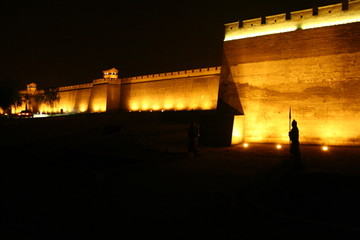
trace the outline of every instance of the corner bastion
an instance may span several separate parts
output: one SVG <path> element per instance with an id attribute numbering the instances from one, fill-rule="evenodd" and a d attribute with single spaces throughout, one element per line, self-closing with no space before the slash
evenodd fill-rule
<path id="1" fill-rule="evenodd" d="M 297 120 L 300 131 L 300 142 L 310 144 L 353 145 L 360 145 L 360 127 L 358 123 L 360 118 L 360 35 L 360 1 L 356 0 L 333 5 L 231 23 L 225 25 L 225 36 L 223 50 L 224 60 L 221 74 L 218 106 L 229 113 L 234 113 L 239 120 L 233 127 L 241 137 L 240 141 L 255 142 L 265 142 L 288 143 L 289 117 Z"/>

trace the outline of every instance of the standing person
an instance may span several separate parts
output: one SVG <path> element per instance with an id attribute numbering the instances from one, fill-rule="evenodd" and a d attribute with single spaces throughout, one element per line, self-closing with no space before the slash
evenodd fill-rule
<path id="1" fill-rule="evenodd" d="M 292 128 L 289 133 L 289 137 L 291 142 L 290 151 L 290 156 L 293 161 L 293 164 L 294 168 L 298 168 L 301 167 L 300 153 L 299 144 L 299 129 L 298 129 L 296 120 L 294 119 L 292 122 Z"/>
<path id="2" fill-rule="evenodd" d="M 188 152 L 198 153 L 198 138 L 200 134 L 199 133 L 199 129 L 196 125 L 194 121 L 193 120 L 188 130 Z"/>

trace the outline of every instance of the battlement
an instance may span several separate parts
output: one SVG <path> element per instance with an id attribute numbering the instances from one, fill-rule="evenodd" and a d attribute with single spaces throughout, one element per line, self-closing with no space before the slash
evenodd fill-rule
<path id="1" fill-rule="evenodd" d="M 82 84 L 67 86 L 59 87 L 58 90 L 59 92 L 64 91 L 76 90 L 90 88 L 94 85 L 91 83 L 85 83 L 87 84 Z"/>
<path id="2" fill-rule="evenodd" d="M 213 75 L 220 74 L 221 67 L 209 67 L 211 68 L 206 68 L 187 70 L 180 71 L 155 74 L 139 76 L 132 77 L 120 79 L 122 80 L 122 84 L 137 83 L 141 82 L 154 81 L 179 78 L 192 77 L 200 76 Z"/>
<path id="3" fill-rule="evenodd" d="M 120 79 L 114 78 L 100 78 L 102 79 L 97 79 L 93 80 L 93 84 L 100 84 L 111 83 L 115 84 L 113 83 L 120 83 L 121 81 Z"/>
<path id="4" fill-rule="evenodd" d="M 343 3 L 336 4 L 319 7 L 275 15 L 257 18 L 241 21 L 225 24 L 225 36 L 224 41 L 234 40 L 254 37 L 287 32 L 303 29 L 303 30 L 307 29 L 324 27 L 349 23 L 360 22 L 360 0 L 352 0 L 348 1 L 343 1 Z"/>

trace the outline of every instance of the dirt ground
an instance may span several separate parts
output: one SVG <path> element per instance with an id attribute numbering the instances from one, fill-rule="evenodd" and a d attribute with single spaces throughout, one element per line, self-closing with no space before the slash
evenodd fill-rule
<path id="1" fill-rule="evenodd" d="M 319 146 L 301 146 L 302 169 L 294 172 L 288 153 L 288 145 L 279 150 L 272 144 L 250 144 L 248 148 L 237 146 L 218 148 L 201 146 L 197 155 L 187 153 L 187 140 L 186 136 L 187 118 L 177 121 L 158 121 L 151 118 L 146 119 L 147 124 L 122 116 L 89 115 L 69 118 L 55 118 L 50 120 L 30 119 L 0 122 L 1 138 L 1 232 L 16 237 L 31 237 L 53 239 L 77 239 L 85 237 L 96 237 L 104 239 L 112 239 L 116 237 L 136 238 L 181 239 L 206 238 L 217 239 L 263 239 L 272 237 L 279 239 L 302 239 L 310 237 L 334 239 L 358 239 L 360 231 L 360 194 L 358 194 L 360 181 L 360 147 L 330 147 L 329 151 L 323 152 Z"/>

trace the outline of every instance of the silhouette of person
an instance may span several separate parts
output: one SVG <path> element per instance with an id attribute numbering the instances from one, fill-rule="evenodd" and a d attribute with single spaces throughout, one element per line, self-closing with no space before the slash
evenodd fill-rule
<path id="1" fill-rule="evenodd" d="M 193 120 L 188 130 L 188 152 L 198 153 L 198 138 L 200 134 L 199 133 L 199 129 L 196 125 L 194 121 Z"/>
<path id="2" fill-rule="evenodd" d="M 296 120 L 293 120 L 292 123 L 292 128 L 289 133 L 289 137 L 291 142 L 290 151 L 290 156 L 293 161 L 294 167 L 295 168 L 297 168 L 301 166 L 300 158 L 299 139 L 299 129 L 298 129 Z"/>
<path id="3" fill-rule="evenodd" d="M 292 128 L 289 133 L 289 137 L 292 144 L 292 145 L 296 146 L 297 145 L 298 147 L 299 143 L 299 131 L 298 129 L 296 120 L 294 119 L 292 122 Z"/>

